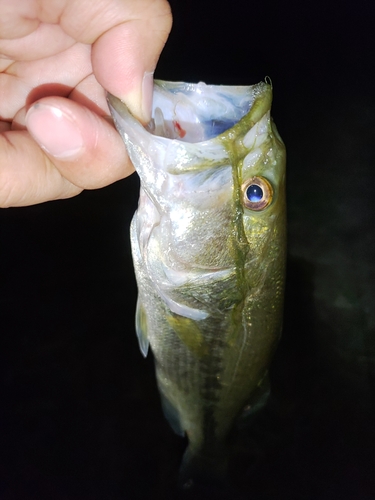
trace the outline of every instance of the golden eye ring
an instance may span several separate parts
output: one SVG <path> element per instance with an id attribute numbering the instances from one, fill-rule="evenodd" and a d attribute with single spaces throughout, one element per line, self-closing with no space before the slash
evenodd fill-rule
<path id="1" fill-rule="evenodd" d="M 259 176 L 255 176 L 245 181 L 242 185 L 241 188 L 243 195 L 243 203 L 246 208 L 255 211 L 260 211 L 264 209 L 271 204 L 273 196 L 273 189 L 269 181 L 263 177 Z"/>

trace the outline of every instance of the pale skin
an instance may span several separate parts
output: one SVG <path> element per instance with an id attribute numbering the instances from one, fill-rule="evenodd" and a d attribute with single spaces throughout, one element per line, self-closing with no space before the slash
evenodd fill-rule
<path id="1" fill-rule="evenodd" d="M 171 28 L 172 18 L 167 0 L 0 0 L 0 207 L 24 206 L 75 196 L 83 190 L 104 187 L 132 173 L 133 167 L 126 153 L 122 140 L 110 121 L 104 89 L 125 101 L 133 113 L 145 124 L 150 118 L 152 87 L 152 75 Z"/>

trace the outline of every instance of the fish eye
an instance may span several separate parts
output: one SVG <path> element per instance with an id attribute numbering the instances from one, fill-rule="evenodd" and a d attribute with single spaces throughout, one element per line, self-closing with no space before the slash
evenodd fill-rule
<path id="1" fill-rule="evenodd" d="M 255 211 L 260 211 L 264 209 L 271 203 L 273 196 L 273 190 L 271 185 L 268 180 L 263 177 L 258 176 L 250 178 L 242 184 L 243 200 L 244 206 L 249 209 Z"/>

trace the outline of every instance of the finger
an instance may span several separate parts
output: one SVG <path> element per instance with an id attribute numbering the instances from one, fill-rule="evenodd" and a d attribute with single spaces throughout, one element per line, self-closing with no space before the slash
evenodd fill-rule
<path id="1" fill-rule="evenodd" d="M 77 81 L 79 86 L 92 74 L 91 57 L 91 47 L 77 42 L 72 47 L 53 56 L 47 57 L 33 61 L 19 61 L 12 63 L 0 76 L 0 95 L 8 96 L 0 102 L 2 119 L 11 120 L 18 110 L 22 108 L 26 102 L 31 103 L 49 95 L 69 96 L 73 87 L 77 87 Z M 91 95 L 87 95 L 90 100 Z M 98 83 L 95 84 L 100 87 Z"/>
<path id="2" fill-rule="evenodd" d="M 68 198 L 79 194 L 82 190 L 64 178 L 31 137 L 27 131 L 5 131 L 0 136 L 0 207 L 25 206 L 56 199 Z"/>
<path id="3" fill-rule="evenodd" d="M 25 36 L 32 32 L 38 27 L 39 23 L 35 16 L 36 8 L 35 2 L 31 2 L 28 0 L 19 0 L 16 2 L 10 2 L 6 0 L 0 0 L 0 28 L 1 38 L 17 38 Z"/>
<path id="4" fill-rule="evenodd" d="M 64 50 L 71 46 L 73 39 L 85 44 L 93 44 L 92 61 L 95 75 L 102 86 L 125 101 L 135 115 L 144 122 L 149 121 L 151 108 L 153 85 L 152 75 L 161 52 L 169 34 L 172 22 L 170 7 L 167 0 L 124 0 L 120 2 L 113 0 L 82 0 L 78 1 L 58 0 L 40 0 L 36 3 L 23 0 L 10 4 L 0 0 L 0 18 L 8 22 L 3 25 L 22 26 L 3 32 L 15 43 L 9 44 L 9 40 L 0 41 L 0 51 L 2 46 L 8 57 L 14 56 L 13 50 L 22 60 L 40 58 Z M 51 43 L 41 43 L 46 34 Z M 52 37 L 48 30 L 57 31 Z M 57 26 L 59 21 L 62 30 Z M 0 31 L 4 27 L 0 24 Z"/>
<path id="5" fill-rule="evenodd" d="M 50 97 L 36 102 L 28 111 L 25 121 L 29 131 L 8 131 L 0 135 L 0 207 L 31 205 L 55 199 L 69 198 L 78 194 L 85 188 L 89 189 L 102 187 L 128 175 L 134 170 L 126 154 L 122 140 L 111 124 L 79 104 L 64 98 Z"/>
<path id="6" fill-rule="evenodd" d="M 61 27 L 57 25 L 40 23 L 38 27 L 29 34 L 16 39 L 3 39 L 5 34 L 1 33 L 0 42 L 0 53 L 4 58 L 15 59 L 21 61 L 36 60 L 56 54 L 61 51 L 66 50 L 74 44 L 75 40 L 62 31 Z M 48 39 L 48 43 L 44 42 Z"/>
<path id="7" fill-rule="evenodd" d="M 169 4 L 164 0 L 140 0 L 136 2 L 128 0 L 125 4 L 131 12 L 131 17 L 107 31 L 97 39 L 93 46 L 92 57 L 92 62 L 95 75 L 100 84 L 110 92 L 124 100 L 134 115 L 145 123 L 150 120 L 153 88 L 153 73 L 160 55 L 171 29 L 172 19 Z"/>
<path id="8" fill-rule="evenodd" d="M 12 58 L 19 60 L 36 60 L 59 52 L 66 49 L 75 43 L 75 40 L 62 30 L 59 24 L 60 19 L 66 6 L 68 0 L 41 0 L 37 1 L 23 0 L 19 0 L 11 2 L 8 0 L 0 0 L 0 51 L 5 57 Z M 44 42 L 48 39 L 48 43 Z"/>
<path id="9" fill-rule="evenodd" d="M 88 189 L 103 187 L 132 173 L 134 169 L 126 153 L 124 145 L 119 135 L 110 123 L 87 108 L 71 100 L 58 97 L 47 97 L 32 105 L 26 116 L 26 125 L 29 132 L 64 178 L 68 179 L 71 183 L 81 188 Z"/>

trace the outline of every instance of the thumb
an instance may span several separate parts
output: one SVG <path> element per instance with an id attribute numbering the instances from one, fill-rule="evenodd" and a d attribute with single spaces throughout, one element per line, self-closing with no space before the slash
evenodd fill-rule
<path id="1" fill-rule="evenodd" d="M 170 31 L 172 23 L 170 7 L 166 0 L 156 0 L 151 2 L 134 2 L 133 10 L 129 19 L 107 31 L 97 39 L 93 46 L 92 55 L 92 63 L 95 76 L 101 85 L 111 93 L 123 100 L 134 115 L 145 124 L 151 119 L 151 111 L 153 88 L 153 73 Z"/>
<path id="2" fill-rule="evenodd" d="M 33 104 L 26 114 L 26 125 L 30 134 L 43 150 L 49 160 L 65 179 L 81 189 L 93 189 L 103 187 L 132 173 L 133 168 L 126 154 L 121 138 L 109 122 L 87 108 L 71 100 L 60 97 L 46 97 Z"/>

